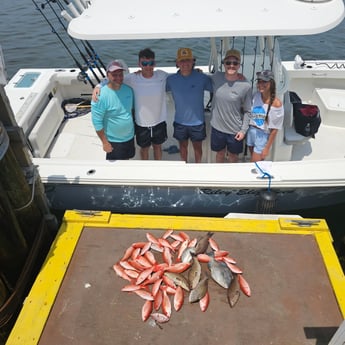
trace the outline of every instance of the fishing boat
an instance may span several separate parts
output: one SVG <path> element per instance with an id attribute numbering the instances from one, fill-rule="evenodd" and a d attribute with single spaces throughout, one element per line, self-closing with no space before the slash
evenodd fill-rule
<path id="1" fill-rule="evenodd" d="M 345 317 L 345 278 L 332 244 L 332 239 L 325 219 L 303 218 L 296 215 L 265 215 L 231 214 L 224 218 L 156 215 L 113 214 L 109 212 L 96 212 L 67 210 L 58 233 L 49 253 L 25 301 L 15 324 L 5 345 L 103 344 L 172 344 L 189 342 L 193 344 L 211 343 L 214 339 L 230 345 L 246 344 L 260 336 L 260 344 L 319 344 L 340 345 L 344 343 Z M 143 243 L 152 243 L 150 253 L 160 260 L 152 241 L 165 239 L 164 243 L 172 243 L 181 236 L 200 239 L 210 232 L 214 233 L 212 237 L 222 251 L 229 251 L 247 284 L 246 295 L 241 289 L 235 303 L 230 307 L 227 301 L 227 289 L 219 285 L 210 276 L 208 284 L 209 303 L 205 311 L 201 311 L 198 303 L 189 303 L 188 299 L 191 292 L 184 290 L 184 302 L 177 312 L 173 306 L 174 295 L 170 295 L 171 313 L 161 322 L 155 322 L 157 314 L 167 313 L 163 307 L 153 311 L 150 317 L 142 320 L 142 307 L 148 303 L 134 292 L 127 292 L 129 283 L 114 272 L 113 267 L 128 256 L 128 250 Z M 146 292 L 153 291 L 153 286 L 145 284 Z M 188 277 L 186 271 L 179 274 Z"/>
<path id="2" fill-rule="evenodd" d="M 119 5 L 112 0 L 66 1 L 60 16 L 70 37 L 80 42 L 89 50 L 89 42 L 96 40 L 115 40 L 127 40 L 168 39 L 177 49 L 183 45 L 183 38 L 208 38 L 209 64 L 198 68 L 208 75 L 222 70 L 222 58 L 229 47 L 239 49 L 243 57 L 240 71 L 251 83 L 254 90 L 256 72 L 267 68 L 274 72 L 278 97 L 283 100 L 285 114 L 283 128 L 279 131 L 267 161 L 252 163 L 245 149 L 238 164 L 215 164 L 215 154 L 210 150 L 210 112 L 205 109 L 208 134 L 203 144 L 203 162 L 195 165 L 191 154 L 187 162 L 182 162 L 176 149 L 178 144 L 172 137 L 174 107 L 171 97 L 167 94 L 169 139 L 164 145 L 163 160 L 141 161 L 137 152 L 136 158 L 126 161 L 106 161 L 100 142 L 92 126 L 89 104 L 93 88 L 106 73 L 96 58 L 85 68 L 76 61 L 76 67 L 57 66 L 49 69 L 21 69 L 10 79 L 5 87 L 16 121 L 23 131 L 53 209 L 88 209 L 130 213 L 207 215 L 223 215 L 229 212 L 255 212 L 272 210 L 283 213 L 295 210 L 333 205 L 345 201 L 345 60 L 315 60 L 305 61 L 298 54 L 293 61 L 280 61 L 279 36 L 311 35 L 328 31 L 341 23 L 344 17 L 344 4 L 342 0 L 283 0 L 242 1 L 224 0 L 194 4 L 179 0 L 168 3 L 156 3 L 153 14 L 151 6 L 143 6 L 139 0 L 128 1 Z M 315 105 L 320 112 L 321 122 L 316 135 L 300 134 L 296 127 L 296 100 L 306 106 Z M 171 65 L 159 68 L 171 73 L 177 72 L 173 61 Z M 75 101 L 68 111 L 62 105 L 70 104 L 71 100 Z M 62 3 L 49 0 L 46 4 Z M 39 11 L 44 15 L 43 7 L 38 6 Z M 129 67 L 130 72 L 136 70 L 135 66 Z"/>

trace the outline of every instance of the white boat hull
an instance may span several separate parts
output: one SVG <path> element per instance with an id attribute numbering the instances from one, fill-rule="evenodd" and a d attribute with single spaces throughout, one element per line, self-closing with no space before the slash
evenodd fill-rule
<path id="1" fill-rule="evenodd" d="M 260 191 L 267 190 L 275 191 L 277 197 L 275 207 L 276 212 L 288 212 L 299 209 L 327 206 L 344 202 L 345 198 L 345 100 L 345 76 L 344 61 L 308 62 L 305 69 L 297 68 L 293 62 L 283 62 L 284 76 L 288 89 L 297 92 L 304 102 L 318 105 L 321 110 L 322 123 L 315 139 L 303 137 L 295 132 L 292 119 L 286 119 L 283 130 L 279 132 L 271 153 L 269 168 L 270 178 L 262 178 L 247 155 L 241 156 L 241 164 L 216 164 L 207 139 L 203 145 L 203 163 L 199 164 L 181 162 L 178 153 L 169 153 L 169 147 L 179 144 L 172 138 L 173 104 L 169 98 L 170 117 L 168 121 L 169 139 L 163 146 L 165 150 L 162 161 L 140 161 L 138 149 L 135 159 L 128 161 L 108 162 L 91 123 L 90 114 L 65 120 L 61 105 L 65 99 L 77 97 L 91 98 L 92 87 L 78 80 L 78 71 L 73 69 L 52 69 L 20 70 L 5 87 L 16 118 L 30 144 L 34 162 L 47 191 L 53 209 L 105 209 L 117 212 L 188 214 L 224 214 L 230 212 L 256 212 Z M 206 113 L 207 127 L 209 131 L 210 113 Z M 193 162 L 193 154 L 190 148 L 188 161 Z M 336 71 L 329 67 L 335 64 L 339 67 Z M 171 72 L 175 68 L 165 68 Z"/>

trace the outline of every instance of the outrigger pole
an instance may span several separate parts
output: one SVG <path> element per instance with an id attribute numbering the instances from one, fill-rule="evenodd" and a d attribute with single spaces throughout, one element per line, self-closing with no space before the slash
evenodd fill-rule
<path id="1" fill-rule="evenodd" d="M 105 77 L 104 71 L 100 68 L 99 63 L 104 69 L 105 72 L 106 68 L 106 67 L 92 46 L 87 40 L 80 40 L 85 50 L 90 58 L 90 60 L 88 60 L 88 65 L 90 65 L 90 61 L 95 65 L 100 73 L 101 73 L 102 77 Z M 68 15 L 60 0 L 47 0 L 47 2 L 62 26 L 66 32 L 67 33 L 68 33 L 67 28 L 63 22 L 60 17 L 53 8 L 51 4 L 51 2 L 56 3 L 60 7 L 58 8 L 62 11 L 61 14 L 64 18 L 64 19 L 68 21 L 72 19 L 72 17 Z M 73 14 L 75 14 L 77 10 L 75 8 L 72 12 L 71 5 L 74 5 L 65 0 L 64 1 Z M 74 43 L 76 45 L 75 41 L 73 37 L 69 36 Z M 65 14 L 65 16 L 62 15 L 63 11 Z"/>
<path id="2" fill-rule="evenodd" d="M 76 64 L 79 69 L 80 69 L 82 79 L 86 84 L 86 79 L 94 89 L 95 85 L 90 78 L 83 67 L 75 57 L 69 48 L 61 37 L 55 29 L 54 27 L 46 16 L 38 5 L 35 0 L 32 0 L 36 8 L 47 22 L 51 28 L 53 33 L 57 36 L 60 41 L 72 58 Z"/>

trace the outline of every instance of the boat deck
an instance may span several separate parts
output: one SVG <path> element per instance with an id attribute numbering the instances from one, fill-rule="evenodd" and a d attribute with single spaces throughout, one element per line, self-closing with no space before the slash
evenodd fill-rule
<path id="1" fill-rule="evenodd" d="M 61 126 L 58 133 L 53 142 L 47 155 L 48 158 L 75 159 L 86 160 L 90 159 L 95 160 L 100 160 L 104 161 L 105 157 L 101 142 L 96 133 L 92 124 L 91 113 L 86 113 L 88 114 L 79 117 L 68 119 Z M 172 136 L 172 124 L 169 128 L 169 139 L 162 145 L 164 160 L 180 160 L 180 156 L 178 152 L 168 152 L 169 147 L 174 145 L 178 148 L 178 143 Z M 134 159 L 140 159 L 140 148 L 137 146 Z M 153 153 L 150 152 L 151 157 L 149 158 L 153 159 Z"/>
<path id="2" fill-rule="evenodd" d="M 47 157 L 52 158 L 73 160 L 75 159 L 86 160 L 90 159 L 95 160 L 104 160 L 105 157 L 100 140 L 94 130 L 91 120 L 91 113 L 82 116 L 66 120 L 62 125 L 47 154 Z M 304 142 L 294 146 L 292 153 L 292 160 L 296 161 L 322 159 L 337 159 L 345 157 L 345 148 L 344 144 L 345 128 L 334 128 L 336 127 L 321 124 L 319 130 L 314 139 L 310 139 Z M 163 160 L 177 161 L 181 159 L 178 152 L 168 150 L 173 146 L 178 148 L 178 143 L 173 137 L 173 130 L 172 119 L 168 123 L 168 140 L 162 145 L 163 151 Z M 203 163 L 215 163 L 215 154 L 211 151 L 209 140 L 203 141 Z M 206 113 L 206 121 L 208 140 L 210 137 L 210 114 Z M 189 162 L 194 162 L 193 150 L 190 144 L 189 151 Z M 134 159 L 140 159 L 140 148 L 137 147 Z M 242 155 L 241 160 L 245 162 L 250 160 L 249 151 L 247 156 Z M 153 153 L 151 148 L 150 159 L 153 159 Z M 329 144 L 324 145 L 325 141 Z"/>
<path id="3" fill-rule="evenodd" d="M 103 151 L 101 142 L 96 133 L 92 124 L 91 113 L 84 115 L 68 119 L 64 121 L 59 130 L 47 153 L 47 158 L 58 158 L 72 160 L 76 159 L 87 160 L 100 160 L 104 161 L 105 157 L 105 152 Z M 167 100 L 171 116 L 167 121 L 168 140 L 162 146 L 163 160 L 168 161 L 176 161 L 180 160 L 180 155 L 178 149 L 179 145 L 177 140 L 173 138 L 173 119 L 172 100 L 167 96 Z M 203 141 L 203 162 L 208 162 L 215 161 L 215 155 L 211 152 L 209 140 Z M 210 112 L 205 113 L 207 132 L 207 137 L 210 138 Z M 189 162 L 194 162 L 194 152 L 190 143 L 189 152 Z M 140 149 L 137 145 L 136 150 L 136 156 L 132 159 L 140 159 Z M 153 159 L 153 152 L 151 147 L 150 152 L 150 159 Z M 171 150 L 172 148 L 178 150 Z"/>
<path id="4" fill-rule="evenodd" d="M 212 218 L 125 215 L 111 214 L 107 212 L 88 212 L 82 213 L 67 211 L 57 238 L 27 299 L 6 345 L 55 344 L 90 344 L 94 345 L 119 344 L 210 344 L 218 341 L 228 344 L 248 344 L 252 343 L 285 345 L 298 344 L 327 344 L 345 317 L 345 283 L 344 276 L 334 251 L 330 234 L 325 220 L 318 220 L 309 227 L 297 225 L 301 218 L 281 218 L 272 216 L 268 219 Z M 237 263 L 251 287 L 252 294 L 249 298 L 242 293 L 236 305 L 230 309 L 226 291 L 210 279 L 209 283 L 210 303 L 206 312 L 201 312 L 198 303 L 190 304 L 186 292 L 184 304 L 179 312 L 172 311 L 171 320 L 159 326 L 150 319 L 143 323 L 140 311 L 145 301 L 135 294 L 120 291 L 128 282 L 116 276 L 112 267 L 123 255 L 125 250 L 134 242 L 146 241 L 146 232 L 150 232 L 158 238 L 168 229 L 186 232 L 191 238 L 198 237 L 208 231 L 214 232 L 213 237 L 223 250 L 228 250 Z"/>

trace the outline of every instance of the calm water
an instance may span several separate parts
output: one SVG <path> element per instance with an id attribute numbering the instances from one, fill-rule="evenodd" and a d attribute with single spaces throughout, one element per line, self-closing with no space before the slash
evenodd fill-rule
<path id="1" fill-rule="evenodd" d="M 31 0 L 2 0 L 0 12 L 0 43 L 4 54 L 8 77 L 11 77 L 20 67 L 75 67 L 74 61 L 35 6 Z M 187 40 L 177 40 L 173 42 L 165 40 L 135 41 L 129 43 L 124 41 L 112 42 L 108 41 L 96 42 L 90 42 L 104 63 L 114 58 L 122 58 L 130 65 L 136 65 L 138 50 L 147 47 L 152 47 L 156 52 L 158 65 L 174 65 L 174 61 L 176 50 L 180 45 L 192 47 L 199 64 L 208 64 L 208 50 L 209 44 L 207 39 L 189 39 Z M 297 53 L 305 59 L 345 59 L 345 21 L 338 27 L 320 35 L 297 37 L 281 38 L 280 43 L 283 60 L 292 60 Z M 326 218 L 334 236 L 336 247 L 341 256 L 345 255 L 345 245 L 343 240 L 345 232 L 345 201 L 342 205 L 314 210 L 295 210 L 304 217 L 315 217 Z M 43 11 L 48 17 L 54 20 L 53 25 L 58 34 L 70 48 L 78 61 L 83 62 L 77 50 L 73 47 L 73 43 L 65 34 L 64 30 L 49 7 L 46 7 Z M 56 4 L 52 4 L 57 12 L 60 12 Z M 37 1 L 40 5 L 43 1 Z"/>
<path id="2" fill-rule="evenodd" d="M 0 41 L 5 57 L 8 77 L 12 76 L 20 67 L 75 67 L 74 61 L 70 56 L 50 27 L 37 9 L 31 0 L 1 0 L 0 17 Z M 107 41 L 90 42 L 105 63 L 114 58 L 122 58 L 130 65 L 135 65 L 137 60 L 137 53 L 141 48 L 152 47 L 156 52 L 158 65 L 174 65 L 174 59 L 177 47 L 187 45 L 192 47 L 199 64 L 208 64 L 208 52 L 209 43 L 207 39 L 191 39 L 187 40 L 177 40 L 173 43 L 166 40 L 134 41 L 130 43 L 122 41 L 114 42 Z M 336 28 L 324 34 L 300 37 L 281 38 L 280 42 L 283 60 L 292 60 L 297 53 L 305 59 L 345 59 L 345 22 Z M 48 5 L 43 11 L 49 19 L 53 19 L 53 25 L 56 31 L 70 47 L 79 61 L 83 62 L 77 50 L 71 44 L 71 40 L 64 34 L 64 30 Z M 58 14 L 60 12 L 57 4 L 51 4 Z M 35 0 L 40 5 L 43 1 Z M 65 3 L 61 0 L 60 3 Z"/>

